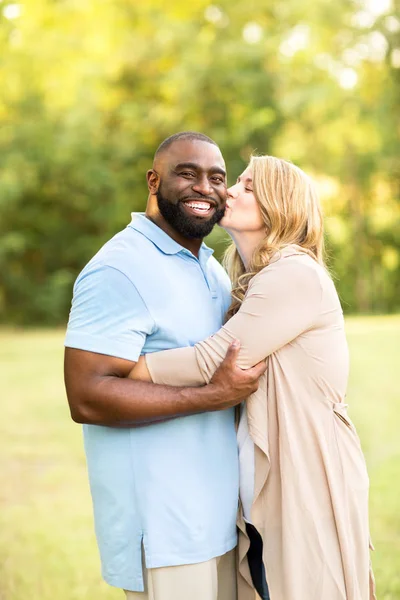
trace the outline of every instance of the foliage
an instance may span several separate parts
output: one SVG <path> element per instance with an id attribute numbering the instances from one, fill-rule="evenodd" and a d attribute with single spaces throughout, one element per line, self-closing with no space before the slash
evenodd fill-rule
<path id="1" fill-rule="evenodd" d="M 400 228 L 398 120 L 400 48 L 397 43 L 400 21 L 390 0 L 308 0 L 304 3 L 254 0 L 221 1 L 217 6 L 201 0 L 167 2 L 124 0 L 25 0 L 22 5 L 10 0 L 0 0 L 0 271 L 0 320 L 16 323 L 58 323 L 66 320 L 73 281 L 85 263 L 107 238 L 127 224 L 130 211 L 144 210 L 147 194 L 145 175 L 159 141 L 178 130 L 195 129 L 211 135 L 222 147 L 231 181 L 239 174 L 253 150 L 289 158 L 308 171 L 319 183 L 327 220 L 327 241 L 333 271 L 346 311 L 392 311 L 400 309 Z M 210 239 L 221 248 L 221 231 L 216 231 Z"/>

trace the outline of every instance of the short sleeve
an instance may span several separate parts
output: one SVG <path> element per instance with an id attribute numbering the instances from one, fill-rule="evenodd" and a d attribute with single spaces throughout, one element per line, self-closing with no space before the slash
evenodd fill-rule
<path id="1" fill-rule="evenodd" d="M 72 304 L 64 346 L 112 356 L 136 362 L 140 355 L 147 336 L 151 334 L 154 329 L 155 324 L 144 302 L 132 281 L 119 270 L 107 265 L 101 265 L 83 271 L 75 283 Z"/>

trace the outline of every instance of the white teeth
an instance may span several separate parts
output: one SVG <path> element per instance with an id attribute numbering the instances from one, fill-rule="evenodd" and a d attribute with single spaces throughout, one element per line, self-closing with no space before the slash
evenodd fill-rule
<path id="1" fill-rule="evenodd" d="M 204 211 L 208 211 L 210 208 L 210 204 L 202 202 L 192 202 L 190 203 L 188 202 L 186 203 L 190 208 Z"/>

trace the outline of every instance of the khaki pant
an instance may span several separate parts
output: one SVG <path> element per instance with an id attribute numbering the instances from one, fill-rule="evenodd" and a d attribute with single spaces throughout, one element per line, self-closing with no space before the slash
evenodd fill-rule
<path id="1" fill-rule="evenodd" d="M 205 562 L 187 565 L 149 569 L 144 569 L 145 592 L 138 592 L 126 591 L 126 600 L 237 600 L 235 549 L 224 555 Z"/>

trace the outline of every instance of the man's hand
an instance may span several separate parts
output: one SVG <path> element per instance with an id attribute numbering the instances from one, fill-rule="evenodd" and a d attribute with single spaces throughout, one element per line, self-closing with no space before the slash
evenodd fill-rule
<path id="1" fill-rule="evenodd" d="M 207 387 L 213 388 L 215 397 L 214 410 L 219 410 L 233 406 L 239 403 L 257 390 L 259 385 L 259 380 L 268 367 L 265 360 L 260 362 L 250 369 L 244 370 L 240 368 L 236 365 L 237 358 L 240 350 L 240 342 L 236 341 L 231 344 L 223 361 L 215 373 Z"/>
<path id="2" fill-rule="evenodd" d="M 166 420 L 179 416 L 226 409 L 239 403 L 258 389 L 258 380 L 267 368 L 264 361 L 247 370 L 243 370 L 236 366 L 240 344 L 230 346 L 224 360 L 218 368 L 209 384 L 201 387 L 185 388 L 164 386 L 128 378 L 134 362 L 95 353 L 67 348 L 65 354 L 65 377 L 67 393 L 72 417 L 76 422 L 119 427 L 135 427 Z"/>

